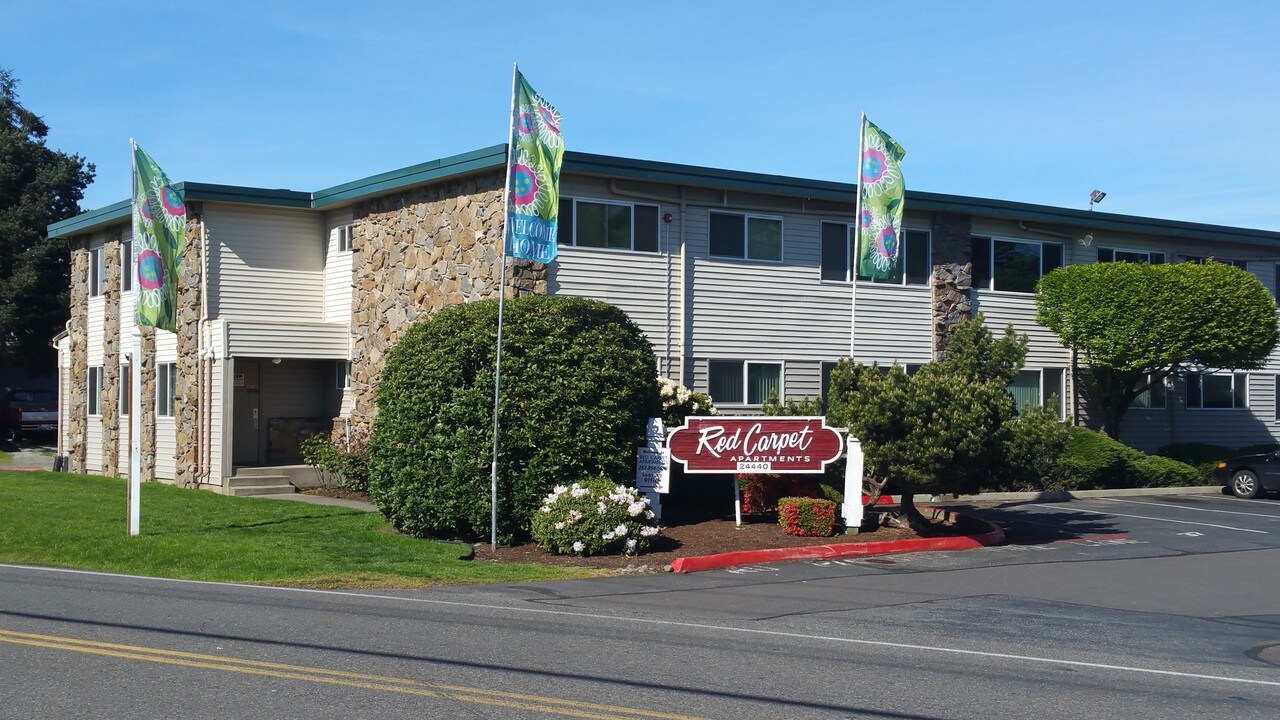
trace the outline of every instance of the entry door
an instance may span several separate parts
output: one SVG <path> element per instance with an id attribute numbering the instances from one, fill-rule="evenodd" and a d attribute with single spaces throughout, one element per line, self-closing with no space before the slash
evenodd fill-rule
<path id="1" fill-rule="evenodd" d="M 261 418 L 260 365 L 259 361 L 235 359 L 233 370 L 233 448 L 232 453 L 234 465 L 257 465 L 261 464 L 260 455 Z"/>

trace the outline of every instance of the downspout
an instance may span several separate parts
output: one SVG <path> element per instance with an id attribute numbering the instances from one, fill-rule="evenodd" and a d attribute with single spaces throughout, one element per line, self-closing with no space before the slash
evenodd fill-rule
<path id="1" fill-rule="evenodd" d="M 198 328 L 198 376 L 200 399 L 197 410 L 198 418 L 197 424 L 200 436 L 198 450 L 199 467 L 197 476 L 199 484 L 208 484 L 212 473 L 211 463 L 212 457 L 212 414 L 210 406 L 212 401 L 212 349 L 208 344 L 208 310 L 207 295 L 209 290 L 207 248 L 207 232 L 204 218 L 201 213 L 200 222 L 200 275 L 201 291 L 200 295 L 201 311 Z"/>
<path id="2" fill-rule="evenodd" d="M 679 323 L 678 380 L 682 386 L 688 387 L 686 380 L 687 316 L 687 306 L 686 219 L 687 209 L 686 188 L 680 186 L 678 203 L 680 218 L 679 241 L 680 248 L 679 271 Z M 671 355 L 671 256 L 669 243 L 663 242 L 667 257 L 667 268 L 668 300 L 666 310 L 666 341 L 665 355 L 669 366 Z M 616 179 L 610 179 L 610 191 L 618 196 L 650 201 L 658 203 L 660 215 L 662 202 L 671 203 L 671 198 L 621 189 L 618 185 Z"/>

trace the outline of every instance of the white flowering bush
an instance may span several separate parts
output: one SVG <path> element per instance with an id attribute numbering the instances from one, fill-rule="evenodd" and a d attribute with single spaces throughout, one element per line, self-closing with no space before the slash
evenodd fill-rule
<path id="1" fill-rule="evenodd" d="M 687 416 L 717 415 L 718 411 L 715 407 L 710 396 L 704 393 L 694 391 L 667 377 L 658 376 L 657 379 L 664 424 L 670 428 L 682 426 Z"/>
<path id="2" fill-rule="evenodd" d="M 647 499 L 632 488 L 615 484 L 602 476 L 584 482 L 557 486 L 544 499 L 531 522 L 533 538 L 544 549 L 558 554 L 591 555 L 622 554 L 633 555 L 645 551 L 661 531 Z"/>

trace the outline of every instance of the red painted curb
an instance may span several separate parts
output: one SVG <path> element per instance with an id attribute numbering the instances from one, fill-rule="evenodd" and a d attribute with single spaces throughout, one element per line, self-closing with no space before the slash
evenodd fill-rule
<path id="1" fill-rule="evenodd" d="M 861 543 L 837 543 L 822 545 L 738 551 L 710 555 L 676 558 L 668 568 L 673 572 L 682 573 L 770 561 L 840 558 L 926 550 L 954 550 L 1004 544 L 1005 538 L 1003 530 L 989 521 L 967 516 L 971 520 L 987 525 L 990 529 L 986 532 L 973 535 L 881 541 Z"/>

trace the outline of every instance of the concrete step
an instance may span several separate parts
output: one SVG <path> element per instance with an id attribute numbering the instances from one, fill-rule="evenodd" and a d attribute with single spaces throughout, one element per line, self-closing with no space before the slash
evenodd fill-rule
<path id="1" fill-rule="evenodd" d="M 227 487 L 240 487 L 264 485 L 278 486 L 281 485 L 290 485 L 290 478 L 283 474 L 264 474 L 247 476 L 242 474 L 239 474 L 227 479 Z"/>
<path id="2" fill-rule="evenodd" d="M 301 465 L 265 466 L 255 467 L 236 467 L 233 473 L 233 477 L 246 477 L 269 478 L 275 480 L 282 477 L 297 487 L 303 488 L 314 487 L 321 484 L 321 477 L 316 468 L 305 464 Z"/>
<path id="3" fill-rule="evenodd" d="M 248 496 L 278 494 L 296 493 L 296 488 L 287 483 L 282 485 L 252 485 L 228 486 L 226 494 L 234 496 Z"/>

